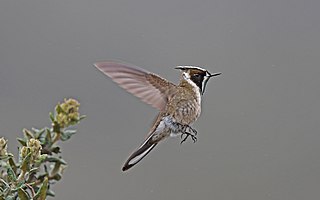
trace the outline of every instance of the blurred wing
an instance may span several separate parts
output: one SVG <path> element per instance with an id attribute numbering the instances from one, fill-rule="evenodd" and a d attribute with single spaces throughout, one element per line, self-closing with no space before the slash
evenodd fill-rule
<path id="1" fill-rule="evenodd" d="M 108 61 L 104 62 L 100 62 L 94 64 L 99 70 L 109 77 L 120 86 L 139 98 L 144 102 L 151 105 L 159 110 L 163 110 L 167 103 L 168 99 L 176 86 L 172 83 L 162 78 L 157 75 L 152 73 L 133 65 L 112 61 Z"/>

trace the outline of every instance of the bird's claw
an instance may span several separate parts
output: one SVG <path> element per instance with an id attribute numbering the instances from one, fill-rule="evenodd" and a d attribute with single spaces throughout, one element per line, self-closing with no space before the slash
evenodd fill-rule
<path id="1" fill-rule="evenodd" d="M 195 129 L 190 126 L 188 126 L 188 127 L 195 136 L 198 134 L 196 129 Z"/>
<path id="2" fill-rule="evenodd" d="M 180 143 L 181 144 L 186 141 L 189 136 L 190 136 L 194 143 L 197 141 L 197 137 L 193 134 L 188 132 L 183 132 L 181 135 L 181 139 L 182 139 Z M 184 138 L 182 137 L 185 136 Z"/>
<path id="3" fill-rule="evenodd" d="M 189 132 L 194 135 L 197 135 L 197 130 L 188 125 L 178 124 L 178 126 L 180 130 L 180 132 L 185 133 L 185 132 Z"/>
<path id="4" fill-rule="evenodd" d="M 181 131 L 181 137 L 182 141 L 179 143 L 181 144 L 186 141 L 189 136 L 190 136 L 194 143 L 197 141 L 197 136 L 196 138 L 197 132 L 195 129 L 188 125 L 185 125 L 179 124 L 180 127 L 179 127 Z M 184 138 L 182 137 L 185 136 Z"/>

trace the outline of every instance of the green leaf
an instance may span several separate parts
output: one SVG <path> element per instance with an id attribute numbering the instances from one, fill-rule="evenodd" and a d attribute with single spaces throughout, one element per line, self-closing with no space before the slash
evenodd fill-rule
<path id="1" fill-rule="evenodd" d="M 7 165 L 7 171 L 8 177 L 10 182 L 13 181 L 15 182 L 17 179 L 15 172 L 13 170 L 10 165 Z"/>
<path id="2" fill-rule="evenodd" d="M 13 154 L 9 153 L 7 155 L 1 156 L 0 155 L 0 160 L 5 162 L 9 160 L 9 159 L 13 157 Z"/>
<path id="3" fill-rule="evenodd" d="M 15 189 L 11 191 L 16 191 L 20 188 L 26 187 L 25 186 L 25 181 L 23 180 L 21 181 L 17 184 Z"/>
<path id="4" fill-rule="evenodd" d="M 34 138 L 34 137 L 33 133 L 26 129 L 23 129 L 23 132 L 26 138 L 29 139 Z"/>
<path id="5" fill-rule="evenodd" d="M 46 142 L 50 147 L 52 143 L 52 139 L 51 132 L 47 127 L 46 129 Z"/>
<path id="6" fill-rule="evenodd" d="M 44 173 L 46 174 L 41 174 L 37 176 L 37 180 L 42 180 L 46 177 L 48 177 L 48 173 Z"/>
<path id="7" fill-rule="evenodd" d="M 32 127 L 31 129 L 33 132 L 34 133 L 38 133 L 40 130 L 36 128 Z"/>
<path id="8" fill-rule="evenodd" d="M 69 140 L 73 134 L 74 135 L 76 132 L 76 130 L 66 130 L 62 132 L 61 135 L 60 139 L 63 141 Z"/>
<path id="9" fill-rule="evenodd" d="M 10 158 L 9 159 L 9 163 L 14 172 L 16 172 L 17 168 L 17 167 L 15 163 L 15 162 L 12 157 Z"/>
<path id="10" fill-rule="evenodd" d="M 40 172 L 40 169 L 38 168 L 34 168 L 30 169 L 30 170 L 26 175 L 26 177 L 28 177 L 26 181 L 28 183 L 34 179 L 38 172 Z"/>
<path id="11" fill-rule="evenodd" d="M 59 174 L 61 163 L 57 162 L 56 162 L 52 170 L 51 171 L 51 176 L 53 176 L 57 174 L 58 172 Z"/>
<path id="12" fill-rule="evenodd" d="M 6 193 L 8 189 L 9 190 L 10 189 L 10 185 L 4 180 L 1 178 L 0 177 L 0 181 L 2 184 L 1 188 L 3 191 L 3 193 Z M 3 188 L 4 185 L 6 188 Z"/>
<path id="13" fill-rule="evenodd" d="M 52 190 L 48 188 L 47 192 L 47 196 L 49 196 L 54 197 L 55 195 L 54 191 L 52 191 Z"/>
<path id="14" fill-rule="evenodd" d="M 77 120 L 71 120 L 68 124 L 68 126 L 73 126 L 79 123 L 79 121 Z"/>
<path id="15" fill-rule="evenodd" d="M 49 115 L 51 122 L 54 122 L 54 115 L 51 111 L 49 114 Z"/>
<path id="16" fill-rule="evenodd" d="M 57 154 L 60 153 L 61 153 L 60 148 L 61 147 L 56 146 L 54 147 L 52 147 L 51 150 L 52 152 Z"/>
<path id="17" fill-rule="evenodd" d="M 27 154 L 27 155 L 23 160 L 21 166 L 21 170 L 27 172 L 29 168 L 31 156 L 31 152 Z"/>
<path id="18" fill-rule="evenodd" d="M 40 138 L 45 131 L 45 129 L 44 128 L 39 130 L 40 129 L 32 128 L 32 130 L 35 134 L 35 138 L 38 139 Z"/>
<path id="19" fill-rule="evenodd" d="M 44 162 L 44 160 L 45 162 L 48 155 L 46 154 L 42 154 L 34 161 L 38 164 L 40 164 Z"/>
<path id="20" fill-rule="evenodd" d="M 15 200 L 16 199 L 15 195 L 10 195 L 12 196 L 7 196 L 5 200 Z"/>
<path id="21" fill-rule="evenodd" d="M 86 115 L 83 115 L 79 117 L 79 121 L 84 119 L 85 117 L 86 119 Z"/>
<path id="22" fill-rule="evenodd" d="M 27 191 L 26 193 L 25 190 L 21 188 L 19 188 L 18 192 L 18 196 L 20 199 L 21 200 L 29 200 L 30 199 L 28 193 L 27 195 Z"/>
<path id="23" fill-rule="evenodd" d="M 36 194 L 34 198 L 36 200 L 44 200 L 46 199 L 46 195 L 48 187 L 48 179 L 46 176 L 40 188 Z"/>
<path id="24" fill-rule="evenodd" d="M 61 174 L 57 173 L 59 174 L 56 174 L 51 178 L 57 181 L 61 180 L 62 177 Z"/>
<path id="25" fill-rule="evenodd" d="M 30 169 L 28 173 L 30 174 L 35 173 L 39 171 L 39 168 L 37 167 Z"/>
<path id="26" fill-rule="evenodd" d="M 66 165 L 67 164 L 66 161 L 65 161 L 61 158 L 51 157 L 53 156 L 48 156 L 45 160 L 49 162 L 55 162 L 58 163 L 56 162 L 63 164 L 61 165 Z"/>
<path id="27" fill-rule="evenodd" d="M 18 142 L 23 146 L 27 146 L 27 144 L 26 139 L 18 138 L 17 137 Z"/>
<path id="28" fill-rule="evenodd" d="M 56 107 L 56 113 L 62 113 L 66 114 L 66 113 L 62 108 L 59 103 Z"/>
<path id="29" fill-rule="evenodd" d="M 60 133 L 60 126 L 55 120 L 52 124 L 52 132 L 59 133 Z"/>

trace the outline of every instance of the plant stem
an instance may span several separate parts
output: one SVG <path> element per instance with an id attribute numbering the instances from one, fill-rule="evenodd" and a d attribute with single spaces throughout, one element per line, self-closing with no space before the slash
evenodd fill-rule
<path id="1" fill-rule="evenodd" d="M 56 132 L 56 133 L 53 139 L 52 144 L 56 143 L 60 138 L 61 133 L 60 132 Z"/>

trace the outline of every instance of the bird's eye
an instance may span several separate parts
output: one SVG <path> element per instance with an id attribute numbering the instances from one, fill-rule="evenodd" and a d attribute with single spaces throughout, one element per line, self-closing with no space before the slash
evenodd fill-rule
<path id="1" fill-rule="evenodd" d="M 192 75 L 195 77 L 199 77 L 201 75 L 197 74 Z"/>
<path id="2" fill-rule="evenodd" d="M 200 78 L 200 74 L 194 74 L 193 77 L 198 78 Z"/>

